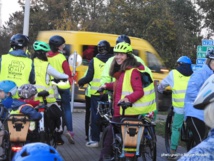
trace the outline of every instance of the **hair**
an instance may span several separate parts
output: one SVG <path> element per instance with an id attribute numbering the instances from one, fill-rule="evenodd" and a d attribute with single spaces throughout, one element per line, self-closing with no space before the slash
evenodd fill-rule
<path id="1" fill-rule="evenodd" d="M 131 53 L 128 53 L 127 55 L 127 59 L 121 64 L 119 68 L 119 72 L 124 72 L 127 68 L 128 67 L 138 67 L 142 64 L 139 62 L 137 62 L 137 61 Z M 114 69 L 117 67 L 118 67 L 118 65 L 115 58 L 114 58 L 110 68 L 109 74 L 112 78 L 114 75 L 115 71 L 118 71 Z"/>
<path id="2" fill-rule="evenodd" d="M 38 50 L 40 51 L 35 51 L 33 55 L 33 59 L 36 58 L 37 58 L 44 61 L 48 61 L 46 56 L 46 52 L 44 51 Z"/>
<path id="3" fill-rule="evenodd" d="M 204 120 L 205 124 L 211 128 L 214 128 L 214 118 L 213 120 L 214 114 L 214 102 L 213 102 L 208 105 L 206 107 L 204 111 Z"/>

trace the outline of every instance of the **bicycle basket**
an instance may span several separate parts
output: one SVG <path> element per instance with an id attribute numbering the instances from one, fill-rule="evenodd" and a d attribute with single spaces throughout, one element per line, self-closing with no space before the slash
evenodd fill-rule
<path id="1" fill-rule="evenodd" d="M 97 110 L 101 117 L 104 117 L 105 113 L 106 114 L 111 117 L 112 115 L 111 107 L 111 103 L 110 102 L 106 102 L 98 101 L 98 105 Z"/>

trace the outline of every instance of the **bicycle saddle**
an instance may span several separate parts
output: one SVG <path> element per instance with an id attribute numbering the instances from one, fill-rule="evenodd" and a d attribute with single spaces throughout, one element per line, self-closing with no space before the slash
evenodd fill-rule
<path id="1" fill-rule="evenodd" d="M 44 90 L 38 93 L 38 97 L 47 97 L 49 94 L 49 92 Z"/>

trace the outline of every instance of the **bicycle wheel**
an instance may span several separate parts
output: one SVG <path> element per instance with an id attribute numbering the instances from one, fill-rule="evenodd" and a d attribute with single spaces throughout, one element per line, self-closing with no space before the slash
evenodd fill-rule
<path id="1" fill-rule="evenodd" d="M 104 148 L 102 147 L 104 147 L 104 142 L 107 135 L 108 129 L 108 125 L 103 131 L 101 137 L 100 143 L 100 147 Z"/>
<path id="2" fill-rule="evenodd" d="M 144 133 L 141 145 L 141 150 L 142 148 L 141 152 L 143 161 L 156 161 L 157 150 L 156 143 L 156 137 L 154 125 L 150 125 L 152 126 L 145 127 L 144 132 Z"/>
<path id="3" fill-rule="evenodd" d="M 173 110 L 170 110 L 167 116 L 165 126 L 165 145 L 167 153 L 170 153 L 171 136 L 172 134 L 172 125 L 173 117 L 174 113 Z"/>

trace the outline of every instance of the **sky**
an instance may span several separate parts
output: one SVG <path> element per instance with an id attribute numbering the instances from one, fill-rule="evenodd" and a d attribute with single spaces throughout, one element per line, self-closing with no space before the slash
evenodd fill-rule
<path id="1" fill-rule="evenodd" d="M 2 24 L 4 24 L 4 22 L 8 21 L 10 16 L 10 14 L 15 13 L 13 12 L 21 10 L 20 6 L 19 8 L 18 0 L 0 0 L 2 4 L 1 11 Z"/>

